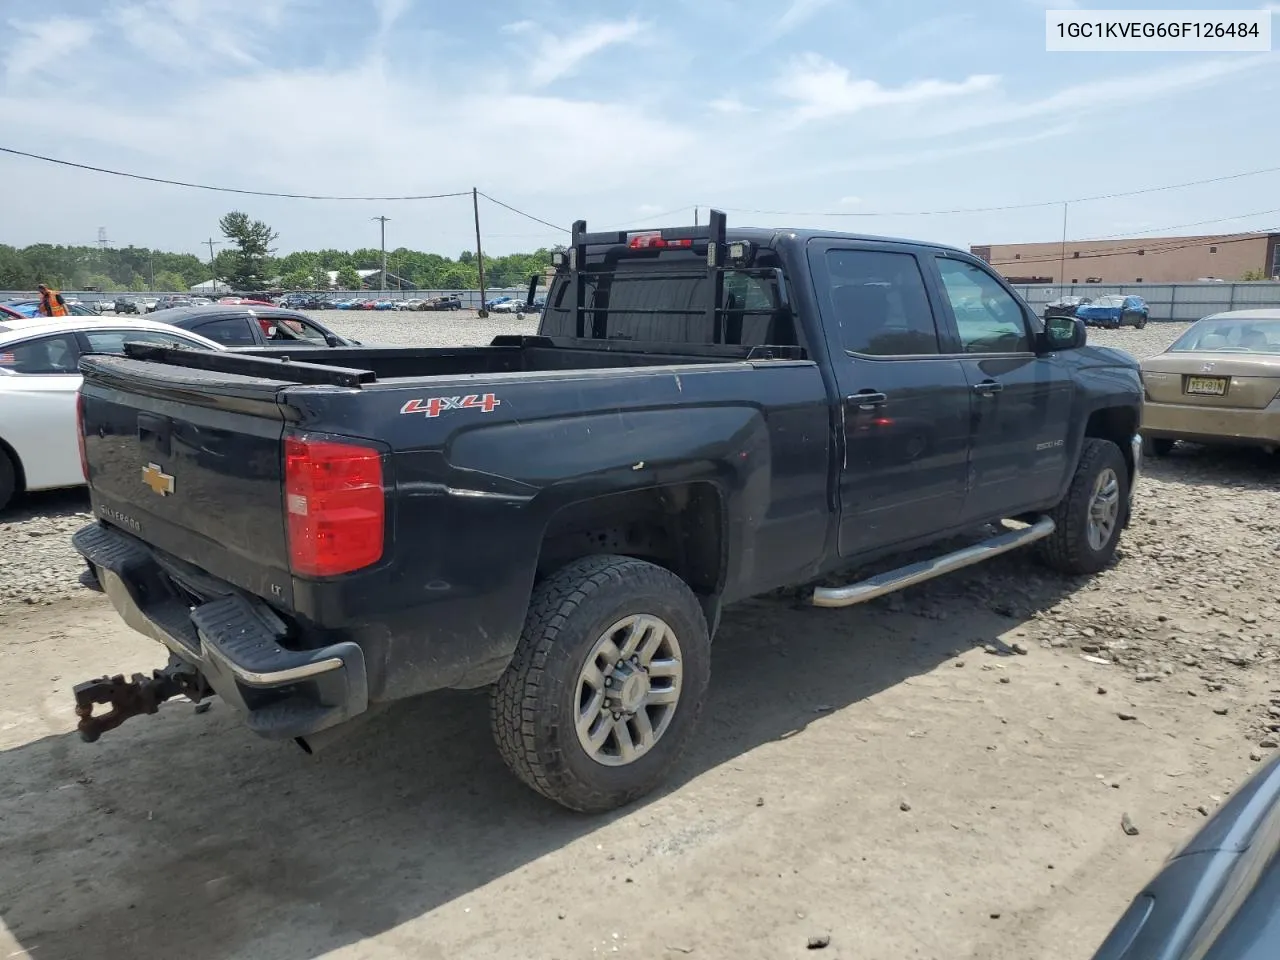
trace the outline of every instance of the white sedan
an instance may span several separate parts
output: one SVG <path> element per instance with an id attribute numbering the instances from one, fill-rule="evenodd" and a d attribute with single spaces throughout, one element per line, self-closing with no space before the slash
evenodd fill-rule
<path id="1" fill-rule="evenodd" d="M 193 349 L 220 350 L 225 348 L 203 336 L 145 319 L 107 318 L 96 319 L 75 316 L 59 318 L 37 318 L 0 322 L 0 510 L 19 492 L 77 486 L 85 482 L 80 463 L 76 416 L 76 396 L 82 380 L 77 368 L 81 355 L 89 353 L 123 353 L 124 342 L 147 342 Z"/>

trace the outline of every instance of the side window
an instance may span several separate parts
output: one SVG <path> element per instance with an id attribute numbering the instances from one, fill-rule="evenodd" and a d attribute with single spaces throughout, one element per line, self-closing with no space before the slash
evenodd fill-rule
<path id="1" fill-rule="evenodd" d="M 913 254 L 882 251 L 833 249 L 826 253 L 826 263 L 830 286 L 829 294 L 834 314 L 839 325 L 842 345 L 850 353 L 874 356 L 906 356 L 939 354 L 937 331 L 920 268 Z"/>
<path id="2" fill-rule="evenodd" d="M 193 349 L 208 349 L 203 345 L 176 332 L 171 333 L 163 331 L 145 330 L 113 330 L 109 331 L 95 330 L 82 333 L 89 352 L 116 354 L 123 354 L 125 342 L 136 342 Z"/>
<path id="3" fill-rule="evenodd" d="M 199 326 L 195 331 L 205 337 L 227 346 L 252 346 L 257 344 L 247 319 L 240 317 L 209 321 Z"/>
<path id="4" fill-rule="evenodd" d="M 289 318 L 287 322 L 302 338 L 311 341 L 327 344 L 326 334 L 313 324 L 305 320 L 298 318 Z"/>
<path id="5" fill-rule="evenodd" d="M 938 257 L 937 262 L 943 286 L 954 313 L 963 353 L 1004 353 L 1029 352 L 1031 348 L 1023 312 L 1017 301 L 993 278 L 983 270 L 966 262 L 946 257 Z"/>
<path id="6" fill-rule="evenodd" d="M 267 339 L 275 341 L 290 341 L 305 340 L 326 343 L 325 335 L 312 324 L 300 318 L 289 316 L 268 314 L 259 316 L 259 321 L 263 325 L 264 335 Z"/>
<path id="7" fill-rule="evenodd" d="M 31 375 L 46 374 L 74 374 L 78 372 L 79 349 L 72 334 L 38 338 L 0 348 L 0 367 L 14 373 Z"/>

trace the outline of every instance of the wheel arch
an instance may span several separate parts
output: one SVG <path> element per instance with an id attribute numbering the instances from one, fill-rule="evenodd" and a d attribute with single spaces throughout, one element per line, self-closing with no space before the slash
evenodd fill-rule
<path id="1" fill-rule="evenodd" d="M 21 458 L 14 447 L 2 437 L 0 437 L 0 454 L 5 454 L 13 465 L 15 477 L 14 488 L 14 495 L 24 493 L 26 485 L 25 469 Z"/>
<path id="2" fill-rule="evenodd" d="M 572 502 L 557 509 L 549 518 L 540 541 L 535 579 L 539 581 L 571 562 L 591 555 L 608 554 L 632 557 L 662 566 L 681 578 L 699 598 L 711 634 L 717 625 L 727 570 L 728 517 L 721 488 L 707 479 L 609 493 Z"/>

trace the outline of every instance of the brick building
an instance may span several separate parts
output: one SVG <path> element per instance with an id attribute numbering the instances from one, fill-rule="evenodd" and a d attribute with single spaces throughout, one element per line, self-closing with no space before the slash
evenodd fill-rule
<path id="1" fill-rule="evenodd" d="M 969 251 L 989 263 L 1013 283 L 1151 283 L 1190 282 L 1203 279 L 1240 280 L 1280 277 L 1280 233 L 1244 233 L 1207 236 L 1165 237 L 1098 241 L 1074 241 L 1041 243 L 973 245 Z"/>

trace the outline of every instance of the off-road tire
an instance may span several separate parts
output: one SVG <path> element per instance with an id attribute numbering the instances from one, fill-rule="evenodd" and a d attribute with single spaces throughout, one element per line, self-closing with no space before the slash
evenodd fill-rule
<path id="1" fill-rule="evenodd" d="M 710 674 L 710 643 L 706 621 L 696 597 L 679 577 L 660 566 L 625 556 L 599 555 L 572 562 L 536 585 L 514 658 L 491 692 L 492 733 L 504 761 L 525 784 L 557 803 L 578 812 L 601 812 L 617 808 L 653 790 L 664 779 L 690 740 L 704 702 Z M 579 674 L 587 655 L 608 628 L 626 616 L 644 613 L 660 616 L 673 630 L 679 643 L 683 667 L 681 695 L 669 727 L 649 751 L 625 766 L 605 766 L 592 759 L 579 743 L 574 721 Z"/>
<path id="2" fill-rule="evenodd" d="M 1085 438 L 1072 481 L 1065 496 L 1049 514 L 1056 524 L 1054 533 L 1039 542 L 1039 556 L 1048 566 L 1061 572 L 1075 575 L 1096 573 L 1110 564 L 1116 550 L 1128 508 L 1129 472 L 1123 455 L 1118 446 L 1110 441 L 1096 438 Z M 1099 550 L 1094 550 L 1089 542 L 1087 530 L 1090 506 L 1095 484 L 1100 473 L 1108 467 L 1115 471 L 1119 484 L 1120 514 L 1107 543 Z"/>
<path id="3" fill-rule="evenodd" d="M 0 510 L 4 509 L 9 503 L 17 491 L 17 471 L 16 466 L 11 458 L 4 450 L 0 449 Z"/>
<path id="4" fill-rule="evenodd" d="M 1173 449 L 1175 442 L 1172 438 L 1162 437 L 1143 437 L 1143 452 L 1145 456 L 1158 457 L 1163 457 L 1168 455 Z"/>

